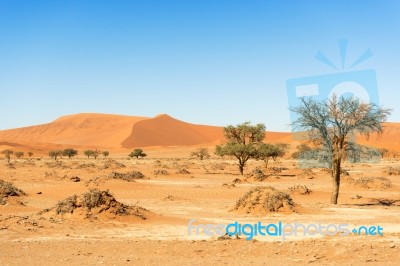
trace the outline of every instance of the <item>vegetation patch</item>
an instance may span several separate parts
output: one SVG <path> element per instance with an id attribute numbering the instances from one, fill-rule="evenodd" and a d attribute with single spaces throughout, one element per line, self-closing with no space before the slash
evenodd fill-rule
<path id="1" fill-rule="evenodd" d="M 400 167 L 398 166 L 394 167 L 388 167 L 386 171 L 387 174 L 390 175 L 400 175 Z"/>
<path id="2" fill-rule="evenodd" d="M 186 175 L 191 174 L 187 169 L 183 168 L 181 170 L 180 168 L 177 172 L 177 174 L 181 174 Z"/>
<path id="3" fill-rule="evenodd" d="M 0 205 L 3 205 L 7 203 L 7 198 L 9 197 L 26 195 L 26 193 L 20 189 L 16 187 L 11 183 L 0 179 Z"/>
<path id="4" fill-rule="evenodd" d="M 261 169 L 257 168 L 256 168 L 249 174 L 249 178 L 250 177 L 254 178 L 255 181 L 264 181 L 267 177 L 267 176 Z"/>
<path id="5" fill-rule="evenodd" d="M 296 185 L 294 186 L 288 188 L 288 189 L 291 193 L 296 194 L 304 195 L 312 193 L 311 192 L 311 191 L 307 186 L 303 185 Z"/>
<path id="6" fill-rule="evenodd" d="M 154 175 L 169 175 L 169 172 L 168 171 L 163 169 L 158 169 L 160 170 L 156 170 L 152 173 L 154 173 Z"/>
<path id="7" fill-rule="evenodd" d="M 130 171 L 132 172 L 125 173 L 111 172 L 108 176 L 108 178 L 117 179 L 121 179 L 130 182 L 134 181 L 134 179 L 141 179 L 145 177 L 141 172 L 137 171 Z"/>
<path id="8" fill-rule="evenodd" d="M 290 195 L 285 192 L 277 190 L 272 187 L 256 187 L 247 192 L 244 196 L 239 199 L 236 203 L 234 210 L 241 211 L 246 213 L 257 214 L 265 214 L 273 212 L 294 212 L 295 203 L 293 201 Z"/>
<path id="9" fill-rule="evenodd" d="M 346 179 L 349 183 L 356 187 L 364 188 L 369 189 L 379 189 L 383 190 L 388 189 L 392 187 L 392 183 L 391 182 L 388 178 L 382 177 L 361 177 L 357 179 L 351 178 L 350 177 Z"/>

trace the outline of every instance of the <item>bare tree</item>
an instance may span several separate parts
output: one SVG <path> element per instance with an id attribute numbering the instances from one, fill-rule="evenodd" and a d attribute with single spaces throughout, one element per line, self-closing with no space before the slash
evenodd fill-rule
<path id="1" fill-rule="evenodd" d="M 331 204 L 337 204 L 339 192 L 342 160 L 346 157 L 346 153 L 351 137 L 355 134 L 365 135 L 367 138 L 372 133 L 382 133 L 383 130 L 382 123 L 386 121 L 391 112 L 391 109 L 384 109 L 373 103 L 365 103 L 354 97 L 349 98 L 333 96 L 325 101 L 317 101 L 310 98 L 301 98 L 301 106 L 291 107 L 291 110 L 299 115 L 298 119 L 293 124 L 295 129 L 309 130 L 311 138 L 315 139 L 323 145 L 324 149 L 329 155 L 327 159 L 332 169 L 332 175 L 333 189 L 331 199 Z"/>

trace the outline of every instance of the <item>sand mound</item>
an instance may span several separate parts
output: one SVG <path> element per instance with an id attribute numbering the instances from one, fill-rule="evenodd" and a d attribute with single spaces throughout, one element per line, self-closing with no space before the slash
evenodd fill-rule
<path id="1" fill-rule="evenodd" d="M 16 188 L 13 184 L 0 179 L 0 205 L 3 205 L 7 203 L 7 199 L 8 197 L 17 196 L 26 195 L 26 193 L 20 189 Z"/>
<path id="2" fill-rule="evenodd" d="M 247 213 L 256 214 L 265 214 L 273 212 L 294 212 L 295 205 L 290 195 L 284 192 L 277 190 L 272 187 L 257 187 L 249 191 L 235 203 L 234 211 L 235 210 Z"/>
<path id="3" fill-rule="evenodd" d="M 357 179 L 355 179 L 350 177 L 346 177 L 345 182 L 347 182 L 353 186 L 356 187 L 368 189 L 372 189 L 383 190 L 388 189 L 392 187 L 392 184 L 390 180 L 384 177 L 361 177 Z"/>
<path id="4" fill-rule="evenodd" d="M 106 215 L 108 218 L 118 216 L 134 216 L 142 219 L 146 219 L 147 210 L 139 206 L 129 206 L 119 202 L 108 191 L 101 191 L 97 189 L 93 189 L 79 196 L 75 195 L 58 202 L 52 209 L 46 209 L 38 214 L 52 213 L 56 215 L 62 215 L 69 214 L 73 216 L 84 216 L 84 218 L 97 218 Z"/>

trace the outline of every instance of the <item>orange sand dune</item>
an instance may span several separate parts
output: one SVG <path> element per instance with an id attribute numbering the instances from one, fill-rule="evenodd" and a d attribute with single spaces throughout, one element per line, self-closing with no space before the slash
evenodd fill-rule
<path id="1" fill-rule="evenodd" d="M 365 137 L 359 137 L 358 140 L 361 144 L 371 146 L 389 149 L 390 150 L 400 150 L 400 123 L 385 123 L 384 126 L 383 134 L 382 135 L 372 134 L 368 139 Z"/>
<path id="2" fill-rule="evenodd" d="M 0 141 L 21 142 L 25 142 L 65 144 L 89 146 L 116 147 L 120 147 L 120 143 L 130 134 L 133 125 L 137 122 L 148 118 L 140 117 L 115 115 L 97 114 L 78 114 L 76 115 L 64 116 L 50 123 L 41 125 L 8 130 L 0 131 Z"/>
<path id="3" fill-rule="evenodd" d="M 189 146 L 201 144 L 208 144 L 222 142 L 223 140 L 223 130 L 221 127 L 198 125 L 190 124 L 173 118 L 167 115 L 161 115 L 154 118 L 141 121 L 135 124 L 130 135 L 122 144 L 123 147 L 127 148 L 153 146 Z"/>
<path id="4" fill-rule="evenodd" d="M 120 149 L 139 147 L 194 146 L 211 146 L 224 142 L 223 127 L 192 124 L 178 120 L 167 115 L 160 115 L 152 118 L 104 114 L 83 113 L 74 115 L 64 116 L 50 123 L 40 125 L 0 131 L 0 148 L 17 148 L 23 150 L 31 150 L 44 151 L 57 146 L 64 147 L 82 147 Z M 372 135 L 368 140 L 363 137 L 358 138 L 361 144 L 378 147 L 383 147 L 393 150 L 400 150 L 400 123 L 385 123 L 385 129 L 382 136 Z M 271 143 L 290 143 L 293 149 L 299 142 L 295 140 L 290 132 L 267 132 L 265 141 Z"/>

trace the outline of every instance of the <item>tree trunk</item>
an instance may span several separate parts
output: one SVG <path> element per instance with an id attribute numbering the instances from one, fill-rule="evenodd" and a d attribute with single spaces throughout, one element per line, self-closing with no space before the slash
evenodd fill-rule
<path id="1" fill-rule="evenodd" d="M 239 163 L 239 170 L 241 175 L 243 175 L 244 171 L 244 164 L 243 163 Z"/>
<path id="2" fill-rule="evenodd" d="M 331 198 L 331 204 L 337 204 L 338 200 L 339 193 L 340 181 L 341 160 L 339 159 L 338 159 L 333 162 L 332 180 L 333 188 Z"/>
<path id="3" fill-rule="evenodd" d="M 266 170 L 268 170 L 268 167 L 269 157 L 264 160 Z"/>

